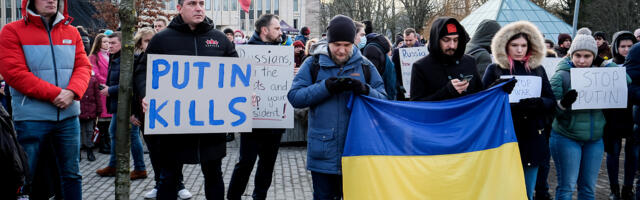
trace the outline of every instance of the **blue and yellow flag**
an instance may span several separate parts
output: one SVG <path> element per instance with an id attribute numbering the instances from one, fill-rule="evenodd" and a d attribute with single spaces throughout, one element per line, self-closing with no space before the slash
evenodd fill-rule
<path id="1" fill-rule="evenodd" d="M 350 105 L 352 110 L 344 152 L 342 159 L 344 196 L 346 200 L 372 199 L 443 200 L 459 199 L 518 200 L 527 198 L 522 167 L 508 100 L 508 95 L 498 87 L 475 94 L 456 99 L 438 102 L 402 102 L 381 100 L 363 96 L 354 97 Z"/>

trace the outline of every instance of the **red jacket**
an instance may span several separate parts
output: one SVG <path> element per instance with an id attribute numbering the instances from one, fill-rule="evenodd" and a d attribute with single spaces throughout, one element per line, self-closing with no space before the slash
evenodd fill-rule
<path id="1" fill-rule="evenodd" d="M 59 11 L 56 16 L 52 27 L 48 30 L 40 16 L 27 9 L 30 0 L 23 0 L 22 5 L 23 20 L 15 21 L 4 26 L 0 33 L 0 72 L 12 90 L 13 101 L 20 101 L 18 108 L 14 107 L 14 120 L 52 120 L 51 117 L 41 117 L 58 111 L 57 121 L 80 114 L 78 101 L 65 110 L 61 110 L 51 104 L 63 88 L 72 91 L 76 96 L 75 100 L 80 100 L 88 85 L 91 67 L 85 52 L 83 43 L 80 35 L 76 28 L 70 25 L 72 19 L 68 14 L 66 0 L 60 0 Z M 35 116 L 31 111 L 40 112 Z"/>

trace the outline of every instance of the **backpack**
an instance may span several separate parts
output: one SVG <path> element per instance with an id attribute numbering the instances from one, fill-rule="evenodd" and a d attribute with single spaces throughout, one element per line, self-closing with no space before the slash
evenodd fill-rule
<path id="1" fill-rule="evenodd" d="M 383 55 L 385 56 L 385 62 L 384 73 L 380 74 L 383 80 L 385 86 L 385 90 L 387 94 L 388 99 L 391 100 L 395 100 L 398 89 L 396 86 L 396 75 L 395 66 L 391 59 L 387 55 Z M 376 47 L 382 51 L 380 52 L 384 52 L 382 46 L 376 43 L 370 43 L 366 46 L 372 45 Z"/>
<path id="2" fill-rule="evenodd" d="M 313 58 L 314 59 L 312 63 L 310 71 L 312 80 L 312 83 L 316 83 L 318 74 L 321 66 L 319 64 L 319 55 L 314 55 Z M 363 75 L 364 73 L 366 84 L 370 84 L 371 74 L 369 70 L 368 64 L 365 63 L 367 62 L 363 62 L 362 65 Z M 363 59 L 366 59 L 364 56 Z"/>

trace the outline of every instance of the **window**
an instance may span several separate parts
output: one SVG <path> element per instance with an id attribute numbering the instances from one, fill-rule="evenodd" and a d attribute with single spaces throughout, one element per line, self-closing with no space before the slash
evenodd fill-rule
<path id="1" fill-rule="evenodd" d="M 21 18 L 22 17 L 21 8 L 22 5 L 20 4 L 22 4 L 21 0 L 16 0 L 16 12 L 15 19 L 17 20 Z"/>
<path id="2" fill-rule="evenodd" d="M 299 1 L 297 0 L 293 0 L 293 10 L 294 12 L 298 12 L 299 10 Z"/>
<path id="3" fill-rule="evenodd" d="M 231 7 L 232 11 L 236 11 L 237 10 L 237 6 L 238 0 L 231 0 L 232 6 Z"/>
<path id="4" fill-rule="evenodd" d="M 271 0 L 266 0 L 266 5 L 265 7 L 266 13 L 271 13 Z"/>
<path id="5" fill-rule="evenodd" d="M 229 9 L 229 0 L 223 0 L 223 7 L 224 11 L 228 11 Z"/>
<path id="6" fill-rule="evenodd" d="M 298 29 L 298 19 L 294 19 L 293 23 L 294 29 Z"/>
<path id="7" fill-rule="evenodd" d="M 170 0 L 169 2 L 169 6 L 167 6 L 171 9 L 169 10 L 176 10 L 176 1 L 174 0 Z"/>
<path id="8" fill-rule="evenodd" d="M 245 19 L 241 19 L 241 28 L 242 30 L 246 30 L 246 20 Z M 243 11 L 242 13 L 244 13 Z"/>
<path id="9" fill-rule="evenodd" d="M 279 0 L 274 0 L 274 6 L 273 8 L 274 12 L 272 12 L 276 15 L 279 15 Z"/>
<path id="10" fill-rule="evenodd" d="M 250 20 L 254 19 L 254 14 L 255 16 L 254 9 L 254 5 L 255 1 L 251 1 L 249 12 L 249 18 Z"/>
<path id="11" fill-rule="evenodd" d="M 6 8 L 6 21 L 5 23 L 7 24 L 11 22 L 12 20 L 11 12 L 12 6 L 12 1 L 6 1 L 6 6 L 5 4 Z"/>
<path id="12" fill-rule="evenodd" d="M 240 19 L 244 20 L 245 18 L 246 20 L 246 13 L 243 11 L 241 11 L 240 14 Z"/>
<path id="13" fill-rule="evenodd" d="M 220 11 L 220 0 L 214 0 L 214 10 L 216 11 Z"/>
<path id="14" fill-rule="evenodd" d="M 211 10 L 211 0 L 205 0 L 205 9 L 207 10 Z"/>

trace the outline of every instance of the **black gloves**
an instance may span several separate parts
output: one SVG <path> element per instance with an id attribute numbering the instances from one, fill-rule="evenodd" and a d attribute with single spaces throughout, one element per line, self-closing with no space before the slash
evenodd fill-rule
<path id="1" fill-rule="evenodd" d="M 331 94 L 336 94 L 340 93 L 344 91 L 352 91 L 357 94 L 362 94 L 366 95 L 369 94 L 369 88 L 359 80 L 350 78 L 340 78 L 332 77 L 325 80 L 325 85 Z"/>
<path id="2" fill-rule="evenodd" d="M 498 79 L 492 83 L 489 87 L 490 88 L 494 86 L 498 85 L 505 82 L 509 82 L 504 85 L 502 87 L 503 91 L 509 94 L 512 92 L 517 82 L 518 81 L 514 78 L 510 78 L 512 79 Z M 510 82 L 507 81 L 512 81 Z"/>
<path id="3" fill-rule="evenodd" d="M 561 99 L 560 103 L 565 109 L 570 107 L 577 99 L 577 97 L 578 95 L 576 90 L 570 90 L 564 94 L 562 99 Z"/>
<path id="4" fill-rule="evenodd" d="M 540 98 L 527 98 L 525 99 L 521 99 L 518 104 L 517 104 L 519 108 L 528 110 L 532 111 L 536 111 L 540 109 L 543 109 L 544 105 L 543 100 Z"/>
<path id="5" fill-rule="evenodd" d="M 325 80 L 325 85 L 328 90 L 331 94 L 336 94 L 342 92 L 343 90 L 341 83 L 339 83 L 337 78 L 335 77 L 331 77 Z"/>

